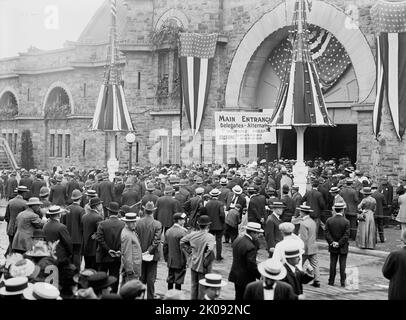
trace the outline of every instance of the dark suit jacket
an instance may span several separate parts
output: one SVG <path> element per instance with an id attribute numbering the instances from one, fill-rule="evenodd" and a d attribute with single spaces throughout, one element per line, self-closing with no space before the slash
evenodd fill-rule
<path id="1" fill-rule="evenodd" d="M 174 225 L 169 229 L 168 229 L 165 235 L 165 241 L 163 247 L 163 252 L 164 258 L 167 263 L 168 268 L 182 269 L 186 269 L 186 257 L 184 253 L 180 248 L 180 239 L 188 233 L 186 229 L 178 225 Z"/>
<path id="2" fill-rule="evenodd" d="M 282 195 L 281 200 L 282 204 L 283 202 L 287 208 L 285 209 L 284 210 L 281 216 L 281 220 L 284 222 L 291 222 L 292 216 L 294 215 L 296 207 L 296 202 L 288 195 Z"/>
<path id="3" fill-rule="evenodd" d="M 152 193 L 147 192 L 143 197 L 142 200 L 141 205 L 144 206 L 145 206 L 147 202 L 151 201 L 156 205 L 159 198 L 158 196 Z"/>
<path id="4" fill-rule="evenodd" d="M 207 213 L 211 220 L 210 231 L 219 231 L 224 230 L 225 226 L 225 220 L 224 203 L 216 199 L 212 199 L 208 201 L 206 205 Z"/>
<path id="5" fill-rule="evenodd" d="M 12 236 L 14 235 L 17 227 L 16 224 L 16 219 L 19 213 L 25 210 L 26 206 L 26 201 L 20 196 L 16 196 L 16 197 L 10 200 L 6 208 L 5 219 L 7 223 L 7 235 Z"/>
<path id="6" fill-rule="evenodd" d="M 78 181 L 77 183 L 76 179 L 73 179 L 67 183 L 66 186 L 66 195 L 67 203 L 71 204 L 73 202 L 71 199 L 71 197 L 73 190 L 77 189 L 81 191 L 82 191 L 80 187 Z"/>
<path id="7" fill-rule="evenodd" d="M 265 196 L 258 194 L 251 197 L 248 206 L 248 221 L 250 222 L 254 222 L 261 223 L 261 218 L 264 218 L 265 214 L 265 210 L 266 200 Z"/>
<path id="8" fill-rule="evenodd" d="M 125 188 L 125 187 L 124 183 L 118 183 L 114 185 L 114 201 L 118 203 L 121 208 L 122 205 L 121 200 L 123 192 Z M 141 199 L 139 195 L 138 197 L 138 202 L 140 198 Z"/>
<path id="9" fill-rule="evenodd" d="M 43 229 L 46 239 L 46 241 L 53 242 L 60 240 L 56 248 L 56 255 L 59 262 L 70 258 L 72 254 L 72 241 L 67 228 L 65 225 L 56 220 L 51 219 L 44 225 Z"/>
<path id="10" fill-rule="evenodd" d="M 71 205 L 67 207 L 67 213 L 62 216 L 61 222 L 66 225 L 69 233 L 71 237 L 73 244 L 81 244 L 83 239 L 82 232 L 83 234 L 82 219 L 83 215 L 85 214 L 85 210 L 79 205 L 75 204 L 71 204 Z"/>
<path id="11" fill-rule="evenodd" d="M 18 183 L 15 177 L 9 177 L 6 183 L 5 188 L 6 188 L 5 191 L 6 195 L 8 198 L 12 198 L 14 194 L 14 190 L 18 187 Z"/>
<path id="12" fill-rule="evenodd" d="M 373 197 L 376 201 L 376 208 L 374 213 L 374 217 L 383 218 L 383 209 L 386 205 L 385 196 L 380 192 L 376 191 L 370 196 Z"/>
<path id="13" fill-rule="evenodd" d="M 313 209 L 314 211 L 311 215 L 312 218 L 319 218 L 322 211 L 327 209 L 322 193 L 317 190 L 313 189 L 306 192 L 302 199 L 302 203 L 306 202 L 307 205 L 311 207 L 312 211 Z"/>
<path id="14" fill-rule="evenodd" d="M 274 292 L 274 300 L 297 300 L 298 296 L 295 294 L 291 285 L 287 283 L 280 281 L 276 281 Z M 264 300 L 264 281 L 262 280 L 249 283 L 246 288 L 244 294 L 244 300 Z"/>
<path id="15" fill-rule="evenodd" d="M 98 263 L 113 262 L 114 260 L 108 252 L 110 249 L 116 251 L 120 250 L 121 244 L 121 232 L 125 225 L 125 223 L 116 216 L 112 216 L 108 219 L 100 222 L 97 229 L 96 236 L 96 240 L 98 244 L 96 252 L 96 262 Z"/>
<path id="16" fill-rule="evenodd" d="M 335 216 L 328 218 L 325 224 L 325 237 L 329 245 L 329 252 L 333 253 L 346 254 L 348 253 L 348 246 L 349 246 L 348 242 L 350 231 L 350 223 L 346 218 L 341 215 L 336 214 Z M 331 245 L 333 241 L 339 243 L 339 248 L 334 248 Z"/>
<path id="17" fill-rule="evenodd" d="M 65 206 L 67 198 L 66 197 L 66 188 L 64 185 L 60 184 L 55 184 L 57 185 L 52 186 L 50 191 L 49 200 L 53 205 Z"/>
<path id="18" fill-rule="evenodd" d="M 391 184 L 387 182 L 388 183 L 384 183 L 379 187 L 378 191 L 383 193 L 386 202 L 388 206 L 391 206 L 393 201 L 393 188 Z"/>
<path id="19" fill-rule="evenodd" d="M 96 187 L 96 191 L 103 204 L 104 207 L 108 207 L 111 201 L 112 202 L 114 198 L 114 186 L 113 182 L 109 181 L 103 181 Z"/>
<path id="20" fill-rule="evenodd" d="M 220 189 L 221 194 L 218 196 L 218 200 L 224 203 L 224 205 L 227 205 L 228 202 L 231 201 L 232 195 L 233 197 L 233 192 L 228 188 L 224 186 L 223 185 Z"/>
<path id="21" fill-rule="evenodd" d="M 161 223 L 163 227 L 168 228 L 172 226 L 173 224 L 173 215 L 178 212 L 181 212 L 181 207 L 179 201 L 175 199 L 171 196 L 162 196 L 157 200 L 157 204 L 156 205 L 157 209 L 154 215 L 155 218 Z"/>
<path id="22" fill-rule="evenodd" d="M 230 199 L 228 203 L 227 204 L 227 208 L 225 209 L 229 210 L 230 208 L 230 204 L 233 203 L 240 204 L 244 210 L 245 207 L 246 209 L 246 200 L 243 194 L 237 195 L 236 196 L 233 192 L 232 198 L 231 196 Z"/>
<path id="23" fill-rule="evenodd" d="M 279 226 L 282 221 L 277 219 L 274 214 L 270 214 L 272 215 L 269 215 L 265 225 L 264 230 L 265 239 L 267 243 L 267 249 L 274 248 L 276 244 L 276 243 L 280 242 L 283 238 L 283 236 L 280 230 L 279 231 Z"/>
<path id="24" fill-rule="evenodd" d="M 358 193 L 354 188 L 346 186 L 345 186 L 340 190 L 340 195 L 344 200 L 347 206 L 345 213 L 349 215 L 356 215 L 358 211 L 357 207 L 359 203 L 359 200 Z"/>
<path id="25" fill-rule="evenodd" d="M 127 189 L 122 195 L 121 200 L 121 205 L 126 205 L 131 206 L 138 202 L 139 202 L 140 198 L 139 199 L 139 194 L 135 191 L 131 189 Z"/>
<path id="26" fill-rule="evenodd" d="M 291 285 L 295 294 L 299 295 L 303 293 L 303 285 L 301 284 L 306 284 L 313 280 L 314 278 L 302 271 L 298 270 L 297 269 L 296 273 L 291 270 L 289 266 L 288 266 L 286 262 L 284 265 L 287 271 L 287 275 L 286 276 L 282 281 L 283 281 Z"/>
<path id="27" fill-rule="evenodd" d="M 249 283 L 254 281 L 260 278 L 261 276 L 257 268 L 256 258 L 257 254 L 257 247 L 253 241 L 246 235 L 244 234 L 235 239 L 232 245 L 233 251 L 233 260 L 228 280 L 235 283 L 239 286 L 245 286 Z"/>
<path id="28" fill-rule="evenodd" d="M 32 184 L 31 187 L 31 193 L 32 197 L 37 197 L 39 198 L 40 189 L 44 186 L 46 186 L 46 184 L 43 180 L 37 179 L 35 179 Z"/>
<path id="29" fill-rule="evenodd" d="M 184 205 L 186 201 L 190 199 L 190 194 L 188 190 L 184 188 L 180 188 L 179 191 L 175 192 L 174 198 L 179 201 L 182 211 L 183 213 L 184 209 Z"/>
<path id="30" fill-rule="evenodd" d="M 95 256 L 96 254 L 97 243 L 96 240 L 91 238 L 93 234 L 97 233 L 98 224 L 103 220 L 101 216 L 93 210 L 91 208 L 89 212 L 83 215 L 82 220 L 83 231 L 82 254 L 85 256 Z"/>
<path id="31" fill-rule="evenodd" d="M 162 229 L 162 224 L 158 221 L 154 219 L 152 215 L 146 215 L 138 221 L 136 225 L 136 232 L 140 241 L 141 248 L 143 253 L 147 251 L 154 256 L 152 261 L 159 261 L 160 255 L 159 249 L 160 245 Z"/>
<path id="32" fill-rule="evenodd" d="M 388 294 L 388 300 L 406 300 L 406 246 L 402 249 L 391 253 L 387 257 L 382 269 L 384 277 L 390 280 Z"/>

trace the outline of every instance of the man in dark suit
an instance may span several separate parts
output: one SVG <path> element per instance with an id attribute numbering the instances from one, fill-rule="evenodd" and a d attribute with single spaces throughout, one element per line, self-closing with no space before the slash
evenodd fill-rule
<path id="1" fill-rule="evenodd" d="M 111 202 L 108 208 L 109 218 L 99 223 L 96 234 L 96 240 L 98 244 L 96 252 L 96 262 L 99 266 L 99 271 L 108 272 L 109 276 L 113 276 L 119 279 L 121 258 L 119 253 L 121 245 L 121 233 L 126 223 L 122 221 L 118 218 L 119 206 L 117 202 Z M 112 291 L 117 293 L 118 287 L 118 282 L 112 285 Z"/>
<path id="2" fill-rule="evenodd" d="M 265 210 L 266 200 L 265 196 L 262 195 L 258 193 L 258 186 L 251 186 L 247 188 L 250 199 L 248 206 L 248 221 L 250 222 L 254 222 L 262 224 L 264 223 L 265 215 Z"/>
<path id="3" fill-rule="evenodd" d="M 56 205 L 64 207 L 66 203 L 67 197 L 66 199 L 67 194 L 66 190 L 66 186 L 65 186 L 61 184 L 62 180 L 62 176 L 57 176 L 56 179 L 56 185 L 52 186 L 50 191 L 49 200 L 53 205 Z"/>
<path id="4" fill-rule="evenodd" d="M 73 250 L 72 249 L 72 241 L 67 228 L 64 224 L 60 223 L 61 215 L 63 211 L 60 206 L 51 206 L 47 212 L 47 216 L 49 217 L 49 221 L 44 225 L 43 230 L 45 237 L 47 242 L 54 242 L 59 241 L 56 247 L 56 253 L 58 265 L 64 264 L 62 265 L 70 264 Z"/>
<path id="5" fill-rule="evenodd" d="M 75 175 L 73 172 L 69 172 L 68 175 L 68 182 L 66 185 L 66 189 L 67 195 L 66 193 L 67 204 L 71 204 L 73 201 L 71 198 L 73 190 L 81 190 L 80 186 L 75 177 Z"/>
<path id="6" fill-rule="evenodd" d="M 297 241 L 291 239 L 289 244 L 288 242 L 284 247 L 284 253 L 286 261 L 284 265 L 287 271 L 286 276 L 283 281 L 291 285 L 293 289 L 293 292 L 297 295 L 299 299 L 303 299 L 303 285 L 308 283 L 314 279 L 314 277 L 306 272 L 299 270 L 298 265 L 302 254 L 301 249 Z"/>
<path id="7" fill-rule="evenodd" d="M 109 180 L 108 178 L 108 174 L 106 173 L 102 175 L 103 179 L 96 187 L 96 191 L 99 197 L 103 204 L 104 216 L 105 217 L 109 216 L 108 215 L 107 205 L 111 202 L 114 201 L 114 183 Z"/>
<path id="8" fill-rule="evenodd" d="M 211 199 L 207 202 L 206 206 L 207 214 L 212 222 L 210 226 L 210 233 L 214 235 L 216 239 L 216 260 L 219 261 L 223 260 L 222 253 L 222 236 L 225 229 L 225 214 L 224 210 L 225 204 L 217 199 L 221 192 L 217 189 L 213 189 L 210 193 Z"/>
<path id="9" fill-rule="evenodd" d="M 329 246 L 330 258 L 330 274 L 328 284 L 333 286 L 336 274 L 336 270 L 337 260 L 339 260 L 340 268 L 340 274 L 341 286 L 345 287 L 346 274 L 345 272 L 347 255 L 348 253 L 348 242 L 350 230 L 350 224 L 348 220 L 343 216 L 345 208 L 345 203 L 337 203 L 332 207 L 336 214 L 326 220 L 325 233 L 325 237 L 327 241 Z"/>
<path id="10" fill-rule="evenodd" d="M 146 203 L 151 201 L 156 205 L 159 198 L 157 195 L 153 194 L 155 187 L 154 183 L 150 182 L 148 182 L 146 188 L 146 190 L 141 200 L 141 204 L 142 208 L 145 207 Z"/>
<path id="11" fill-rule="evenodd" d="M 219 190 L 220 191 L 220 195 L 218 196 L 218 200 L 222 202 L 223 202 L 224 205 L 227 205 L 228 202 L 230 202 L 233 195 L 233 191 L 232 193 L 231 189 L 227 188 L 228 181 L 227 178 L 224 177 L 220 179 L 220 184 L 221 186 Z"/>
<path id="12" fill-rule="evenodd" d="M 392 214 L 393 194 L 393 187 L 389 181 L 387 176 L 383 176 L 382 179 L 381 185 L 379 187 L 378 191 L 382 193 L 383 194 L 385 198 L 386 206 L 384 206 L 384 213 L 385 217 L 384 221 L 384 225 L 387 226 L 389 223 L 390 218 Z"/>
<path id="13" fill-rule="evenodd" d="M 274 249 L 276 244 L 284 238 L 279 228 L 279 226 L 282 222 L 280 218 L 283 212 L 286 207 L 282 202 L 274 202 L 270 207 L 272 208 L 273 212 L 269 215 L 265 224 L 265 238 L 267 245 L 267 249 L 269 253 L 269 257 L 272 257 Z"/>
<path id="14" fill-rule="evenodd" d="M 17 228 L 16 221 L 18 214 L 26 209 L 26 205 L 27 201 L 22 196 L 28 191 L 27 187 L 23 186 L 17 186 L 17 196 L 10 200 L 6 208 L 5 218 L 4 218 L 7 223 L 7 233 L 9 240 L 9 245 L 6 252 L 6 255 L 11 253 L 12 245 L 15 232 Z"/>
<path id="15" fill-rule="evenodd" d="M 283 185 L 282 188 L 282 192 L 281 201 L 286 207 L 283 212 L 281 216 L 282 223 L 283 222 L 291 222 L 292 218 L 292 217 L 295 213 L 296 208 L 296 204 L 289 194 L 290 189 L 288 185 Z"/>
<path id="16" fill-rule="evenodd" d="M 42 180 L 42 176 L 39 172 L 37 175 L 36 173 L 36 177 L 33 182 L 31 186 L 31 191 L 32 197 L 38 197 L 39 199 L 39 194 L 42 187 L 46 186 L 46 185 L 45 181 Z"/>
<path id="17" fill-rule="evenodd" d="M 163 247 L 163 252 L 164 258 L 167 263 L 168 269 L 168 278 L 167 276 L 168 290 L 172 290 L 175 284 L 175 289 L 181 290 L 181 285 L 183 284 L 186 273 L 186 258 L 183 252 L 180 247 L 180 239 L 187 234 L 187 230 L 184 226 L 186 219 L 186 213 L 175 213 L 173 217 L 174 223 L 172 227 L 168 229 L 165 235 L 165 241 Z"/>
<path id="18" fill-rule="evenodd" d="M 130 207 L 134 205 L 138 202 L 140 201 L 139 194 L 133 187 L 131 183 L 126 182 L 125 184 L 125 188 L 122 194 L 121 199 L 121 205 L 126 205 L 130 206 Z"/>
<path id="19" fill-rule="evenodd" d="M 20 179 L 19 186 L 26 186 L 28 190 L 28 192 L 24 194 L 25 199 L 28 200 L 31 196 L 31 188 L 33 183 L 33 179 L 31 177 L 30 173 L 26 171 L 22 174 L 22 178 Z"/>
<path id="20" fill-rule="evenodd" d="M 406 231 L 402 231 L 401 238 L 403 242 L 404 247 L 400 250 L 395 251 L 390 253 L 387 258 L 383 266 L 382 271 L 384 277 L 390 280 L 388 294 L 388 300 L 406 300 L 406 280 L 405 276 L 406 272 Z"/>
<path id="21" fill-rule="evenodd" d="M 246 233 L 238 237 L 232 244 L 233 252 L 233 260 L 228 280 L 234 283 L 235 289 L 235 300 L 242 300 L 243 298 L 246 287 L 249 283 L 261 278 L 258 270 L 256 261 L 257 251 L 259 247 L 259 235 L 264 232 L 259 223 L 252 222 L 248 222 L 246 229 Z"/>
<path id="22" fill-rule="evenodd" d="M 157 264 L 160 258 L 160 248 L 162 228 L 162 224 L 154 218 L 153 212 L 157 209 L 152 202 L 148 202 L 145 206 L 144 215 L 136 224 L 136 232 L 139 238 L 143 255 L 140 280 L 147 285 L 147 299 L 155 299 L 155 289 L 154 285 L 156 280 L 157 272 Z M 152 260 L 148 261 L 148 258 L 143 258 L 149 255 L 153 255 Z"/>
<path id="23" fill-rule="evenodd" d="M 80 206 L 80 202 L 82 198 L 82 193 L 78 190 L 73 190 L 71 197 L 72 204 L 66 208 L 66 214 L 62 216 L 61 222 L 66 225 L 69 233 L 71 237 L 73 250 L 73 263 L 79 271 L 80 270 L 81 260 L 81 247 L 83 238 L 82 233 L 83 233 L 82 222 L 82 218 L 85 213 L 84 209 Z"/>
<path id="24" fill-rule="evenodd" d="M 226 210 L 228 211 L 230 209 L 230 205 L 232 204 L 237 205 L 235 204 L 240 204 L 242 208 L 246 208 L 246 200 L 243 194 L 243 190 L 241 186 L 237 184 L 232 188 L 233 194 L 233 195 L 230 200 L 227 204 L 227 206 Z"/>
<path id="25" fill-rule="evenodd" d="M 287 273 L 286 269 L 280 261 L 273 259 L 268 259 L 258 264 L 258 269 L 263 278 L 263 280 L 252 282 L 247 285 L 244 295 L 244 300 L 297 300 L 298 296 L 295 294 L 291 285 L 280 280 L 284 279 Z"/>
<path id="26" fill-rule="evenodd" d="M 162 225 L 164 234 L 173 224 L 173 215 L 178 212 L 181 212 L 181 207 L 179 201 L 173 198 L 174 189 L 170 186 L 166 186 L 163 196 L 159 198 L 156 204 L 157 209 L 154 215 L 154 218 L 159 221 Z"/>
<path id="27" fill-rule="evenodd" d="M 188 226 L 194 228 L 198 229 L 197 222 L 199 210 L 203 205 L 203 198 L 204 188 L 200 187 L 195 190 L 196 194 L 196 195 L 192 197 L 187 201 L 185 202 L 184 207 L 185 211 L 188 216 Z"/>
<path id="28" fill-rule="evenodd" d="M 84 257 L 85 261 L 85 267 L 88 269 L 97 269 L 96 260 L 96 247 L 97 249 L 96 234 L 98 225 L 103 219 L 103 208 L 101 200 L 98 197 L 90 198 L 88 211 L 83 215 L 82 220 L 83 234 L 82 249 L 82 253 Z"/>
<path id="29" fill-rule="evenodd" d="M 358 192 L 352 187 L 353 181 L 350 177 L 346 181 L 346 185 L 342 187 L 341 192 L 340 190 L 340 195 L 344 200 L 347 206 L 345 210 L 345 217 L 349 220 L 350 224 L 350 239 L 355 240 L 357 229 L 357 219 L 358 211 L 357 207 L 359 202 Z"/>
<path id="30" fill-rule="evenodd" d="M 383 209 L 386 205 L 385 197 L 382 193 L 378 191 L 378 187 L 375 183 L 371 185 L 371 190 L 372 192 L 371 197 L 373 197 L 376 201 L 376 208 L 374 214 L 375 221 L 377 233 L 379 234 L 379 238 L 381 243 L 385 243 L 384 230 L 384 213 Z"/>
<path id="31" fill-rule="evenodd" d="M 312 189 L 306 192 L 302 199 L 302 204 L 306 203 L 307 206 L 310 206 L 313 211 L 311 216 L 310 214 L 311 219 L 312 217 L 316 222 L 317 226 L 317 230 L 318 230 L 321 222 L 320 219 L 321 212 L 327 209 L 327 207 L 322 194 L 321 192 L 317 190 L 319 183 L 316 179 L 312 183 Z"/>
<path id="32" fill-rule="evenodd" d="M 17 190 L 18 184 L 16 177 L 16 171 L 12 172 L 7 180 L 5 187 L 5 191 L 6 199 L 9 200 L 13 198 L 15 193 L 14 192 L 16 188 Z"/>

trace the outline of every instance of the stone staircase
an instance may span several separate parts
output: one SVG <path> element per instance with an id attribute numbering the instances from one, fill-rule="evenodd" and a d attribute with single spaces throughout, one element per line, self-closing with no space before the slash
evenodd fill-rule
<path id="1" fill-rule="evenodd" d="M 0 138 L 0 171 L 3 170 L 12 170 L 16 169 L 17 165 L 16 161 L 6 139 L 2 138 Z"/>

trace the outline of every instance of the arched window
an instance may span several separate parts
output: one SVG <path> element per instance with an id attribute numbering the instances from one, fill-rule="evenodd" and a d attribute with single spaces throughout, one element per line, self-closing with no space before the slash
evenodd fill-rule
<path id="1" fill-rule="evenodd" d="M 18 113 L 18 105 L 16 97 L 11 91 L 6 91 L 0 98 L 0 117 L 9 119 L 15 117 Z"/>
<path id="2" fill-rule="evenodd" d="M 46 100 L 44 114 L 45 118 L 51 119 L 60 118 L 64 118 L 71 113 L 71 102 L 67 93 L 64 88 L 60 87 L 56 87 L 51 90 Z"/>

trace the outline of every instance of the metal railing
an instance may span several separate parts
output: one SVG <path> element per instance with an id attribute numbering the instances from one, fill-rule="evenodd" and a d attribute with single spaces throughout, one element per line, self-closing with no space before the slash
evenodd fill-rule
<path id="1" fill-rule="evenodd" d="M 7 140 L 5 138 L 1 137 L 0 138 L 0 146 L 3 146 L 7 157 L 10 165 L 11 165 L 12 169 L 14 170 L 18 167 L 15 158 L 9 145 Z"/>

